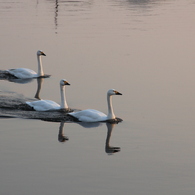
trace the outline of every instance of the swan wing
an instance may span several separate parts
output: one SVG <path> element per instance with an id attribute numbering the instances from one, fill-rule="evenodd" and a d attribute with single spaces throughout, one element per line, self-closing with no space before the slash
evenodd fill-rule
<path id="1" fill-rule="evenodd" d="M 24 68 L 18 68 L 16 69 L 9 69 L 8 72 L 18 78 L 23 79 L 32 78 L 37 77 L 37 73 L 34 71 L 30 69 Z"/>
<path id="2" fill-rule="evenodd" d="M 55 110 L 59 110 L 61 108 L 60 105 L 53 101 L 49 100 L 37 100 L 39 101 L 30 102 L 26 102 L 26 104 L 27 104 L 33 108 L 35 109 L 33 110 L 40 111 L 44 111 Z"/>
<path id="3" fill-rule="evenodd" d="M 85 110 L 81 110 L 83 111 L 69 113 L 69 115 L 70 115 L 76 118 L 80 121 L 85 122 L 96 122 L 103 121 L 107 120 L 107 115 L 106 115 L 103 113 L 97 110 L 89 109 Z"/>

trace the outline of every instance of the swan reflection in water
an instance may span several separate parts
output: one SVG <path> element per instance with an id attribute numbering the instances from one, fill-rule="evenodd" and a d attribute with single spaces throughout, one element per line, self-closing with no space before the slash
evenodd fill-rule
<path id="1" fill-rule="evenodd" d="M 58 137 L 58 141 L 61 142 L 65 142 L 69 140 L 68 136 L 65 136 L 64 133 L 64 125 L 66 121 L 61 121 L 60 123 Z M 92 125 L 92 122 L 89 126 L 89 123 L 79 123 L 79 125 L 81 125 L 83 127 L 88 128 L 92 128 L 100 126 L 100 123 L 93 123 Z"/>
<path id="2" fill-rule="evenodd" d="M 43 82 L 44 78 L 37 78 L 37 90 L 35 96 L 35 98 L 40 100 L 41 98 L 40 97 L 40 93 Z"/>
<path id="3" fill-rule="evenodd" d="M 107 129 L 107 133 L 105 145 L 105 152 L 110 155 L 114 154 L 115 153 L 120 152 L 121 148 L 120 150 L 120 147 L 118 147 L 110 146 L 110 141 L 112 132 L 115 125 L 119 123 L 110 122 L 106 122 Z M 97 127 L 102 125 L 104 123 L 96 122 L 92 123 L 82 122 L 78 122 L 80 123 L 76 123 L 78 124 L 85 128 L 92 128 Z"/>
<path id="4" fill-rule="evenodd" d="M 120 152 L 121 148 L 120 150 L 120 147 L 118 147 L 110 146 L 110 140 L 112 132 L 113 129 L 116 124 L 112 123 L 108 123 L 108 122 L 106 123 L 107 127 L 107 134 L 105 146 L 105 152 L 108 154 L 113 154 L 117 152 Z"/>
<path id="5" fill-rule="evenodd" d="M 61 121 L 59 129 L 58 137 L 58 141 L 62 143 L 63 143 L 69 140 L 69 138 L 68 137 L 64 135 L 64 125 L 65 121 Z"/>

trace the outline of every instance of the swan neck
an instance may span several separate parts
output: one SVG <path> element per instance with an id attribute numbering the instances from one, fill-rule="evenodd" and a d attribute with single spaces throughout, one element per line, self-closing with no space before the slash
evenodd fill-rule
<path id="1" fill-rule="evenodd" d="M 108 95 L 107 96 L 108 110 L 108 114 L 107 118 L 110 119 L 115 119 L 115 115 L 113 110 L 112 101 L 112 96 Z"/>
<path id="2" fill-rule="evenodd" d="M 38 65 L 38 77 L 43 76 L 44 76 L 43 68 L 42 65 L 42 61 L 41 56 L 37 55 Z"/>
<path id="3" fill-rule="evenodd" d="M 65 90 L 65 86 L 60 85 L 61 101 L 61 108 L 64 109 L 68 109 L 68 106 L 66 101 Z"/>

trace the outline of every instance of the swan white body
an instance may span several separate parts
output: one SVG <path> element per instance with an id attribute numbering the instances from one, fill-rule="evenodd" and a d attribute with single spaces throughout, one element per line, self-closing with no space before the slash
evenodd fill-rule
<path id="1" fill-rule="evenodd" d="M 105 114 L 97 110 L 89 109 L 76 112 L 69 113 L 70 116 L 72 116 L 82 122 L 100 122 L 107 121 L 112 119 L 116 119 L 113 109 L 112 102 L 112 95 L 123 95 L 117 91 L 113 89 L 109 89 L 111 90 L 108 90 L 107 95 L 108 111 L 108 115 Z"/>
<path id="2" fill-rule="evenodd" d="M 43 68 L 42 65 L 41 56 L 46 56 L 44 52 L 40 50 L 37 51 L 38 68 L 38 73 L 37 73 L 34 71 L 30 69 L 24 68 L 10 69 L 6 71 L 10 72 L 8 73 L 16 77 L 17 78 L 22 79 L 26 79 L 39 77 L 44 76 Z"/>
<path id="3" fill-rule="evenodd" d="M 71 85 L 64 79 L 60 81 L 60 85 L 61 101 L 61 105 L 60 105 L 57 103 L 51 100 L 40 100 L 32 102 L 26 102 L 26 104 L 27 104 L 33 108 L 34 110 L 39 111 L 44 111 L 55 110 L 64 109 L 68 109 L 68 106 L 66 101 L 65 90 L 65 85 Z"/>

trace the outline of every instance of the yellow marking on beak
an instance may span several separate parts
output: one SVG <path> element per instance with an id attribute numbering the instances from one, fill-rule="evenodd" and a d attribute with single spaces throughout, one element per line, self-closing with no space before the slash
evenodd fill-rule
<path id="1" fill-rule="evenodd" d="M 70 85 L 68 81 L 64 81 L 65 86 L 66 85 Z"/>

